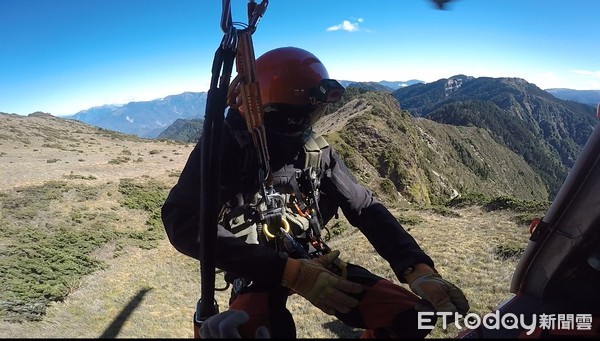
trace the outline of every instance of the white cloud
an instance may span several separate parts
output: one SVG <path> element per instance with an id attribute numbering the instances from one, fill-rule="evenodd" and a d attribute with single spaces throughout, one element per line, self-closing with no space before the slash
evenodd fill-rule
<path id="1" fill-rule="evenodd" d="M 583 75 L 590 76 L 597 78 L 600 78 L 600 71 L 579 70 L 578 70 L 571 70 L 571 72 L 572 72 Z"/>
<path id="2" fill-rule="evenodd" d="M 364 18 L 358 18 L 355 23 L 348 20 L 343 20 L 343 22 L 337 25 L 332 26 L 327 28 L 326 31 L 336 31 L 341 30 L 349 32 L 354 32 L 360 30 L 359 25 L 364 22 Z"/>

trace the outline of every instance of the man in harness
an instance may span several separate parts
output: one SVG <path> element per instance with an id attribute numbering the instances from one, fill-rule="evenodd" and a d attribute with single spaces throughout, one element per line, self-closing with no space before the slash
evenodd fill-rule
<path id="1" fill-rule="evenodd" d="M 265 193 L 260 189 L 256 150 L 245 122 L 244 109 L 234 101 L 241 96 L 232 91 L 222 139 L 220 206 L 216 251 L 216 266 L 226 272 L 226 279 L 233 284 L 229 308 L 246 312 L 250 318 L 240 329 L 241 337 L 254 337 L 259 326 L 266 326 L 273 338 L 296 338 L 294 319 L 286 307 L 287 296 L 296 292 L 329 315 L 334 315 L 349 326 L 365 329 L 365 336 L 384 337 L 424 337 L 431 331 L 417 329 L 417 308 L 465 314 L 469 308 L 468 302 L 459 288 L 441 278 L 431 260 L 385 207 L 373 196 L 372 192 L 357 183 L 335 150 L 321 137 L 313 133 L 312 126 L 322 115 L 327 104 L 339 100 L 344 88 L 329 77 L 325 66 L 310 52 L 295 47 L 285 47 L 269 51 L 255 61 L 264 115 L 264 125 L 273 187 L 277 196 L 271 196 L 280 212 L 265 222 Z M 162 208 L 162 219 L 170 241 L 177 250 L 199 260 L 198 234 L 201 145 L 201 138 Z M 361 267 L 341 260 L 339 251 L 331 251 L 321 238 L 321 230 L 336 213 L 339 207 L 352 226 L 358 227 L 377 251 L 389 264 L 400 281 L 409 284 L 412 292 Z"/>

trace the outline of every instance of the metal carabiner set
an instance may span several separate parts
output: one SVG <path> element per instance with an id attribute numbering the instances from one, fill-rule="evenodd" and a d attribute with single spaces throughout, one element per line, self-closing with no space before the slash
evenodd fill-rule
<path id="1" fill-rule="evenodd" d="M 252 34 L 255 32 L 258 22 L 266 11 L 268 4 L 268 0 L 263 0 L 259 5 L 253 0 L 249 0 L 248 7 L 248 25 L 241 22 L 235 22 L 232 20 L 231 9 L 231 0 L 222 0 L 222 12 L 220 25 L 224 35 L 221 44 L 222 47 L 226 49 L 234 49 L 237 47 L 238 31 L 240 31 L 235 25 L 242 27 L 242 31 L 246 31 Z"/>
<path id="2" fill-rule="evenodd" d="M 284 203 L 281 195 L 273 189 L 266 135 L 263 122 L 263 112 L 260 92 L 255 65 L 255 58 L 252 40 L 252 35 L 255 31 L 257 23 L 264 14 L 268 5 L 268 1 L 264 0 L 259 4 L 253 1 L 248 4 L 248 14 L 249 20 L 247 25 L 232 21 L 230 4 L 230 0 L 223 0 L 224 11 L 221 20 L 221 27 L 225 35 L 222 42 L 223 46 L 231 46 L 235 43 L 236 55 L 235 61 L 236 63 L 237 75 L 231 83 L 228 93 L 228 104 L 232 107 L 242 107 L 243 115 L 248 131 L 251 135 L 257 154 L 259 169 L 258 174 L 262 197 L 266 206 L 265 210 L 259 211 L 262 232 L 268 240 L 274 239 L 282 226 L 284 231 L 289 232 L 289 225 L 284 217 Z M 237 29 L 235 25 L 243 27 L 243 29 Z"/>
<path id="3" fill-rule="evenodd" d="M 224 33 L 223 38 L 215 53 L 212 68 L 212 75 L 206 104 L 205 120 L 203 126 L 201 159 L 199 222 L 198 221 L 200 249 L 201 296 L 196 305 L 196 309 L 193 317 L 195 338 L 200 338 L 200 329 L 205 320 L 218 313 L 218 306 L 214 298 L 215 286 L 216 252 L 218 214 L 220 210 L 217 206 L 220 201 L 220 187 L 221 179 L 220 175 L 221 141 L 224 121 L 224 117 L 230 85 L 232 67 L 238 56 L 240 36 L 250 36 L 255 31 L 257 23 L 264 13 L 268 4 L 268 0 L 264 0 L 258 5 L 253 0 L 249 1 L 248 8 L 249 20 L 247 25 L 242 24 L 244 28 L 239 30 L 234 26 L 238 23 L 232 21 L 230 0 L 223 0 L 223 7 L 221 17 L 221 27 Z"/>

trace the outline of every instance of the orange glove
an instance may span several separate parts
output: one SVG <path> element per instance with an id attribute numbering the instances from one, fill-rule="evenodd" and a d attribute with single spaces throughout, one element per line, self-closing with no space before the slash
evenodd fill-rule
<path id="1" fill-rule="evenodd" d="M 314 260 L 288 258 L 284 270 L 282 278 L 282 285 L 290 289 L 299 294 L 308 300 L 314 305 L 329 315 L 333 315 L 337 312 L 346 313 L 358 305 L 359 300 L 349 295 L 362 292 L 363 289 L 361 285 L 349 281 L 327 270 L 323 265 L 329 265 L 333 264 L 339 256 L 339 251 L 333 251 Z"/>
<path id="2" fill-rule="evenodd" d="M 417 264 L 412 272 L 405 275 L 404 276 L 408 283 L 411 290 L 416 294 L 433 305 L 436 311 L 451 312 L 457 312 L 463 315 L 467 313 L 470 307 L 468 301 L 462 291 L 453 284 L 445 280 L 432 268 L 425 264 Z M 418 305 L 414 308 L 419 311 L 426 311 L 432 309 L 424 305 Z"/>

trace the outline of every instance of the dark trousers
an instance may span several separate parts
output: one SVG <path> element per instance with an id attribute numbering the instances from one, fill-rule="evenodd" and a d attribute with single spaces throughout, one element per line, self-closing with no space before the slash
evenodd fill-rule
<path id="1" fill-rule="evenodd" d="M 365 329 L 362 337 L 391 338 L 424 338 L 431 330 L 418 329 L 417 313 L 414 309 L 415 305 L 420 302 L 420 298 L 405 288 L 373 274 L 369 271 L 357 265 L 347 264 L 348 280 L 363 285 L 365 290 L 360 294 L 356 296 L 360 301 L 359 305 L 348 313 L 337 313 L 336 317 L 348 326 Z M 273 287 L 263 287 L 255 285 L 251 285 L 232 293 L 229 309 L 245 310 L 250 315 L 250 319 L 240 330 L 242 337 L 254 338 L 256 328 L 263 325 L 269 328 L 272 338 L 296 338 L 296 330 L 293 317 L 286 307 L 287 299 L 290 293 L 289 289 L 281 286 Z"/>

